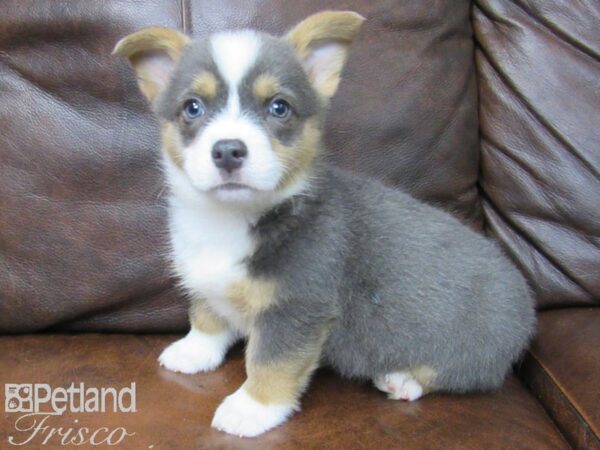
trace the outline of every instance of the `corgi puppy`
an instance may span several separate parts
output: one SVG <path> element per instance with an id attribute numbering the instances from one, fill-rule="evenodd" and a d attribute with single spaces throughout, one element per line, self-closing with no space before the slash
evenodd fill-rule
<path id="1" fill-rule="evenodd" d="M 369 380 L 390 398 L 412 401 L 431 391 L 460 392 L 494 389 L 499 385 L 532 336 L 535 319 L 532 300 L 526 281 L 495 243 L 469 229 L 449 214 L 375 181 L 331 167 L 324 162 L 322 133 L 325 110 L 338 85 L 349 47 L 365 19 L 354 12 L 328 11 L 309 16 L 281 38 L 250 30 L 222 32 L 196 41 L 173 29 L 147 28 L 123 38 L 113 52 L 127 58 L 160 124 L 166 179 L 170 189 L 169 222 L 174 270 L 191 300 L 189 334 L 165 349 L 158 361 L 167 369 L 188 374 L 214 370 L 223 362 L 227 349 L 239 339 L 246 339 L 246 381 L 218 407 L 211 426 L 237 436 L 256 436 L 284 422 L 299 406 L 299 399 L 315 369 L 326 364 L 346 377 Z"/>

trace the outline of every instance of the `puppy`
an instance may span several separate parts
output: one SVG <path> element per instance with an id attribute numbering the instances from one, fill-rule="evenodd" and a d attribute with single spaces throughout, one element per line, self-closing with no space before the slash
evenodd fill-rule
<path id="1" fill-rule="evenodd" d="M 256 436 L 284 422 L 299 406 L 299 399 L 316 367 L 327 364 L 346 377 L 370 380 L 391 399 L 414 400 L 432 391 L 461 392 L 492 389 L 500 386 L 509 368 L 525 348 L 535 326 L 532 299 L 524 278 L 493 242 L 468 229 L 452 216 L 374 181 L 330 167 L 323 160 L 322 128 L 325 110 L 338 85 L 349 47 L 364 19 L 356 13 L 327 11 L 308 17 L 281 38 L 249 30 L 219 33 L 196 41 L 172 29 L 148 28 L 128 36 L 118 43 L 114 53 L 127 57 L 160 124 L 166 177 L 170 190 L 170 232 L 174 269 L 191 299 L 190 316 L 191 332 L 164 350 L 158 361 L 168 369 L 188 374 L 213 370 L 221 364 L 230 345 L 245 337 L 247 380 L 217 408 L 212 426 L 239 436 Z"/>

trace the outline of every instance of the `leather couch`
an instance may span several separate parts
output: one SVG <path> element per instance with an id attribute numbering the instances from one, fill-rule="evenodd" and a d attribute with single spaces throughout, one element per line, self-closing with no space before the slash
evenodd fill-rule
<path id="1" fill-rule="evenodd" d="M 533 0 L 430 0 L 335 1 L 67 0 L 3 0 L 0 4 L 0 333 L 0 382 L 120 387 L 136 382 L 136 412 L 65 413 L 47 418 L 48 428 L 124 428 L 130 433 L 119 448 L 315 448 L 600 449 L 600 56 L 600 5 L 595 1 Z M 332 161 L 352 171 L 367 173 L 454 213 L 471 226 L 498 239 L 529 280 L 537 300 L 540 330 L 528 353 L 498 392 L 457 396 L 434 394 L 414 403 L 393 402 L 367 384 L 343 380 L 322 368 L 303 399 L 303 409 L 289 423 L 256 439 L 244 440 L 211 430 L 210 421 L 215 408 L 244 379 L 243 348 L 234 348 L 225 365 L 214 373 L 189 376 L 162 371 L 155 360 L 162 348 L 187 329 L 186 302 L 169 275 L 165 231 L 165 198 L 160 171 L 157 127 L 126 63 L 110 54 L 118 38 L 150 24 L 174 27 L 196 37 L 225 28 L 254 27 L 278 34 L 309 14 L 325 8 L 354 9 L 368 18 L 355 44 L 328 119 L 326 135 Z M 24 441 L 27 432 L 14 429 L 20 415 L 5 409 L 0 427 L 0 448 L 10 448 L 9 439 Z M 55 435 L 44 444 L 40 433 L 24 448 L 63 448 Z"/>

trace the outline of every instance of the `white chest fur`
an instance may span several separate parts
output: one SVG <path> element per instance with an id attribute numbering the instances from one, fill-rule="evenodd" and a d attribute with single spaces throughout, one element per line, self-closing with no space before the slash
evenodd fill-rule
<path id="1" fill-rule="evenodd" d="M 229 302 L 225 294 L 228 287 L 234 282 L 243 278 L 248 274 L 243 260 L 254 251 L 254 243 L 250 233 L 250 219 L 238 211 L 220 208 L 209 202 L 198 201 L 190 202 L 175 197 L 171 199 L 170 212 L 170 229 L 174 263 L 176 272 L 184 286 L 192 296 L 197 296 L 205 300 L 213 311 L 228 321 L 230 325 L 242 332 L 246 327 L 243 318 Z"/>
<path id="2" fill-rule="evenodd" d="M 227 300 L 226 291 L 231 284 L 248 276 L 245 259 L 253 254 L 256 244 L 251 233 L 251 227 L 265 211 L 284 200 L 302 192 L 306 186 L 304 179 L 280 192 L 267 192 L 256 196 L 255 202 L 246 204 L 243 208 L 230 204 L 219 203 L 202 194 L 192 186 L 185 174 L 166 159 L 165 164 L 165 171 L 171 190 L 169 222 L 174 268 L 182 284 L 191 295 L 205 300 L 214 312 L 226 320 L 233 327 L 244 334 L 248 328 L 247 319 Z"/>

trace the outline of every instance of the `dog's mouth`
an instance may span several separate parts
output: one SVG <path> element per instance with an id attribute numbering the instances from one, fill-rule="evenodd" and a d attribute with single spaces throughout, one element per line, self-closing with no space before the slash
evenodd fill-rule
<path id="1" fill-rule="evenodd" d="M 211 191 L 216 192 L 230 192 L 247 190 L 251 191 L 255 191 L 256 189 L 246 184 L 235 182 L 226 182 L 211 188 Z"/>

